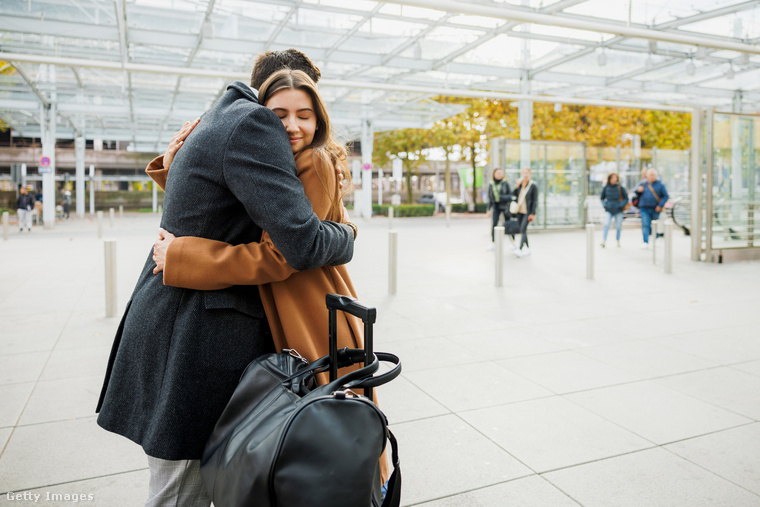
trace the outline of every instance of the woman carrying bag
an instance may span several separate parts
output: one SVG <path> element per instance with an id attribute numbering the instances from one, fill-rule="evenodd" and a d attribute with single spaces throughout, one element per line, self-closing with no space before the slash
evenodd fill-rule
<path id="1" fill-rule="evenodd" d="M 630 206 L 626 189 L 620 184 L 618 173 L 610 173 L 607 178 L 607 183 L 603 188 L 601 194 L 601 199 L 605 212 L 603 231 L 603 240 L 601 244 L 603 248 L 606 246 L 606 240 L 613 216 L 615 220 L 616 237 L 617 245 L 620 248 L 620 240 L 623 218 L 623 212 Z"/>
<path id="2" fill-rule="evenodd" d="M 515 215 L 520 228 L 521 238 L 519 249 L 514 252 L 517 257 L 528 256 L 530 252 L 527 235 L 527 229 L 529 222 L 534 222 L 538 197 L 538 191 L 536 183 L 531 178 L 531 168 L 523 168 L 521 172 L 521 178 L 517 183 L 513 192 L 516 200 L 511 203 L 510 208 L 510 212 Z"/>

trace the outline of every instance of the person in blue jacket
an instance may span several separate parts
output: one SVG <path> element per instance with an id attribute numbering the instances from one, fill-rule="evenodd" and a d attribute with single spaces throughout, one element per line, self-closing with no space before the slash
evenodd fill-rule
<path id="1" fill-rule="evenodd" d="M 637 187 L 636 192 L 640 194 L 638 207 L 640 211 L 642 228 L 643 240 L 642 249 L 648 248 L 649 237 L 651 233 L 651 224 L 652 220 L 657 220 L 669 197 L 665 185 L 657 179 L 658 175 L 656 169 L 649 169 L 647 172 L 647 180 L 643 182 Z"/>
<path id="2" fill-rule="evenodd" d="M 602 190 L 601 199 L 605 211 L 603 231 L 603 240 L 600 246 L 605 247 L 608 233 L 613 216 L 615 220 L 616 237 L 617 245 L 620 248 L 620 240 L 623 218 L 623 209 L 625 204 L 628 203 L 628 195 L 626 189 L 620 184 L 618 174 L 613 172 L 608 175 L 606 184 Z"/>

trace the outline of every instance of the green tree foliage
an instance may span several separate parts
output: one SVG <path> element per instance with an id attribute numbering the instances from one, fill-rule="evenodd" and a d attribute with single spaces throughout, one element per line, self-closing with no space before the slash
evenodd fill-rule
<path id="1" fill-rule="evenodd" d="M 406 181 L 407 195 L 407 204 L 413 201 L 411 180 L 412 175 L 418 173 L 418 167 L 425 159 L 424 150 L 437 146 L 431 143 L 430 131 L 423 129 L 404 129 L 402 130 L 390 131 L 375 133 L 373 149 L 373 163 L 379 166 L 387 166 L 396 158 L 401 159 Z"/>
<path id="2" fill-rule="evenodd" d="M 7 62 L 3 61 L 0 61 L 0 75 L 11 75 L 16 73 L 15 68 Z M 4 132 L 8 130 L 10 127 L 0 116 L 0 131 Z"/>

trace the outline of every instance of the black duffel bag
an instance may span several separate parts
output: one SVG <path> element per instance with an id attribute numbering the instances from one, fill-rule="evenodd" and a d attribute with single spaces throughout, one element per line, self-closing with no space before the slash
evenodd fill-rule
<path id="1" fill-rule="evenodd" d="M 397 356 L 385 353 L 372 354 L 372 327 L 376 314 L 375 309 L 361 306 L 352 298 L 330 294 L 326 297 L 330 316 L 330 354 L 310 364 L 294 351 L 266 355 L 255 360 L 248 366 L 206 445 L 201 462 L 201 475 L 215 507 L 399 507 L 401 477 L 396 440 L 387 426 L 387 418 L 372 401 L 372 388 L 389 382 L 400 374 L 401 366 Z M 365 325 L 365 349 L 337 349 L 335 317 L 336 308 L 361 318 Z M 381 493 L 380 458 L 389 439 L 391 443 L 393 469 L 384 501 Z M 336 379 L 337 368 L 363 362 L 365 366 Z M 314 376 L 325 371 L 330 371 L 330 383 L 318 387 Z M 374 376 L 381 360 L 396 364 L 389 372 Z M 366 397 L 355 394 L 352 389 L 365 389 Z"/>

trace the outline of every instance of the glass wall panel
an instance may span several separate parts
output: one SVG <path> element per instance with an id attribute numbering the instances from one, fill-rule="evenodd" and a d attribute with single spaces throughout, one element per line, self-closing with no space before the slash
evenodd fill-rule
<path id="1" fill-rule="evenodd" d="M 584 143 L 504 140 L 504 146 L 501 158 L 504 162 L 506 176 L 512 187 L 520 177 L 520 172 L 528 159 L 532 176 L 538 187 L 539 193 L 536 219 L 533 225 L 542 228 L 564 226 L 582 227 L 584 223 L 584 205 L 586 192 L 585 183 L 585 172 L 586 164 Z"/>
<path id="2" fill-rule="evenodd" d="M 760 207 L 758 200 L 760 196 L 760 118 L 756 117 L 724 114 L 715 114 L 713 125 L 712 223 L 712 249 L 738 248 L 756 246 L 755 220 L 755 213 Z"/>

